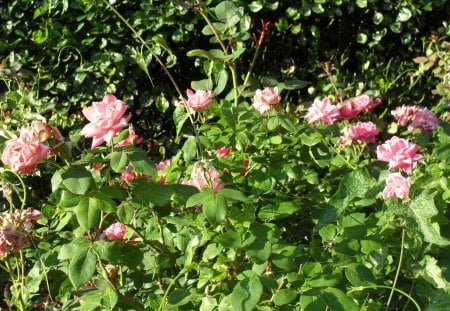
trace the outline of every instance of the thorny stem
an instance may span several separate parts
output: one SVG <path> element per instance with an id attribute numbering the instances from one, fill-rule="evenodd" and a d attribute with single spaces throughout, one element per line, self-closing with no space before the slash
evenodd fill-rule
<path id="1" fill-rule="evenodd" d="M 394 292 L 398 279 L 400 272 L 403 258 L 403 254 L 405 238 L 405 232 L 406 232 L 405 228 L 402 228 L 401 247 L 399 261 L 396 273 L 392 287 L 387 303 L 386 308 L 385 310 L 388 311 Z"/>

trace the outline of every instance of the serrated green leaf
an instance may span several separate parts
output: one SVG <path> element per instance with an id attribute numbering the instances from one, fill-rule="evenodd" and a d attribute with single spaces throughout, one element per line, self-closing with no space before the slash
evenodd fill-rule
<path id="1" fill-rule="evenodd" d="M 69 265 L 69 277 L 74 287 L 77 289 L 79 288 L 91 279 L 94 274 L 96 270 L 96 256 L 87 248 L 86 248 L 76 250 L 72 255 L 72 259 Z"/>
<path id="2" fill-rule="evenodd" d="M 360 309 L 344 292 L 336 288 L 331 287 L 323 289 L 323 296 L 326 303 L 330 308 L 331 310 L 336 311 L 359 311 Z"/>
<path id="3" fill-rule="evenodd" d="M 75 194 L 83 195 L 90 188 L 92 180 L 92 176 L 90 172 L 86 168 L 79 166 L 73 166 L 68 168 L 65 172 L 61 174 L 62 182 L 66 188 L 70 191 Z"/>
<path id="4" fill-rule="evenodd" d="M 248 272 L 245 278 L 238 283 L 234 288 L 231 295 L 231 303 L 233 310 L 238 311 L 246 311 L 253 310 L 257 304 L 262 294 L 263 288 L 260 280 L 258 276 L 252 271 L 246 271 Z"/>
<path id="5" fill-rule="evenodd" d="M 93 228 L 99 224 L 101 213 L 101 203 L 97 199 L 89 197 L 83 197 L 80 201 L 78 205 L 75 210 L 77 219 L 81 227 L 85 229 L 85 230 L 89 230 Z"/>
<path id="6" fill-rule="evenodd" d="M 210 192 L 204 199 L 202 209 L 203 213 L 208 220 L 211 224 L 216 226 L 220 224 L 225 218 L 227 213 L 227 202 L 224 196 L 220 194 Z"/>
<path id="7" fill-rule="evenodd" d="M 273 300 L 275 304 L 279 306 L 288 304 L 296 299 L 298 294 L 296 293 L 298 292 L 292 289 L 281 289 L 274 294 Z"/>

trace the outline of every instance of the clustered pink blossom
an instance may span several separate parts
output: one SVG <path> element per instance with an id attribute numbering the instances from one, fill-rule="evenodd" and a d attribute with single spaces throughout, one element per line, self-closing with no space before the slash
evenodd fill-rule
<path id="1" fill-rule="evenodd" d="M 377 147 L 377 156 L 380 161 L 389 162 L 389 170 L 400 169 L 407 173 L 411 174 L 413 169 L 416 165 L 417 162 L 423 159 L 422 155 L 418 153 L 419 149 L 417 145 L 413 143 L 406 139 L 394 136 L 383 144 Z"/>
<path id="2" fill-rule="evenodd" d="M 57 143 L 63 140 L 63 138 L 58 129 L 40 121 L 33 121 L 28 128 L 22 128 L 18 137 L 8 140 L 2 154 L 2 162 L 11 167 L 11 169 L 19 173 L 26 173 L 30 174 L 34 172 L 38 163 L 50 155 L 51 149 L 47 144 L 51 139 L 53 144 Z"/>
<path id="3" fill-rule="evenodd" d="M 132 181 L 136 178 L 136 174 L 134 171 L 132 166 L 128 165 L 127 165 L 124 170 L 125 171 L 122 171 L 120 178 L 125 181 L 127 182 L 131 182 Z"/>
<path id="4" fill-rule="evenodd" d="M 404 126 L 408 126 L 409 130 L 419 129 L 426 133 L 428 133 L 438 128 L 438 120 L 435 114 L 431 111 L 426 108 L 422 108 L 417 106 L 407 106 L 403 105 L 403 106 L 398 107 L 394 110 L 391 113 L 397 121 L 399 125 Z"/>
<path id="5" fill-rule="evenodd" d="M 165 184 L 167 175 L 166 174 L 164 171 L 168 168 L 169 168 L 172 162 L 172 159 L 170 158 L 167 159 L 162 161 L 155 165 L 158 172 L 158 175 L 160 175 L 160 179 L 156 182 L 161 185 Z"/>
<path id="6" fill-rule="evenodd" d="M 41 212 L 31 208 L 24 210 L 16 210 L 12 213 L 8 212 L 2 214 L 0 218 L 0 258 L 4 257 L 11 253 L 19 251 L 28 244 L 28 240 L 27 233 L 31 231 L 34 225 L 42 216 Z"/>
<path id="7" fill-rule="evenodd" d="M 232 149 L 232 147 L 220 147 L 220 148 L 216 150 L 218 156 L 222 158 L 227 157 L 230 153 Z"/>
<path id="8" fill-rule="evenodd" d="M 123 240 L 127 227 L 125 224 L 119 222 L 115 222 L 103 231 L 103 235 L 109 240 Z"/>
<path id="9" fill-rule="evenodd" d="M 223 184 L 219 182 L 219 174 L 217 170 L 207 161 L 199 161 L 194 164 L 194 167 L 189 180 L 182 183 L 198 188 L 197 189 L 200 191 L 207 187 L 211 187 L 214 192 L 216 192 L 223 188 Z"/>
<path id="10" fill-rule="evenodd" d="M 316 98 L 310 107 L 305 117 L 310 125 L 319 122 L 331 124 L 339 120 L 347 120 L 355 117 L 362 112 L 368 111 L 379 105 L 381 101 L 368 95 L 361 95 L 343 101 L 339 106 L 334 104 L 330 98 L 326 98 L 322 100 Z"/>
<path id="11" fill-rule="evenodd" d="M 195 111 L 200 111 L 205 109 L 210 105 L 212 101 L 211 96 L 212 95 L 211 91 L 204 91 L 198 90 L 194 92 L 193 90 L 189 89 L 186 92 L 188 99 L 187 97 L 186 105 L 190 108 Z"/>
<path id="12" fill-rule="evenodd" d="M 143 142 L 143 138 L 136 134 L 136 133 L 132 128 L 131 130 L 130 128 L 128 137 L 118 143 L 117 144 L 118 147 L 125 146 L 134 146 Z"/>
<path id="13" fill-rule="evenodd" d="M 93 149 L 105 142 L 109 143 L 118 132 L 128 125 L 128 122 L 131 117 L 131 114 L 124 116 L 127 107 L 123 101 L 119 100 L 114 96 L 110 94 L 106 94 L 101 102 L 93 102 L 92 106 L 83 109 L 83 115 L 91 122 L 84 126 L 80 133 L 82 135 L 86 137 L 92 137 L 93 139 L 91 149 Z"/>
<path id="14" fill-rule="evenodd" d="M 278 89 L 277 87 L 273 88 L 267 87 L 262 90 L 260 89 L 256 90 L 253 99 L 253 106 L 262 116 L 272 108 L 279 110 L 278 104 L 281 100 Z"/>
<path id="15" fill-rule="evenodd" d="M 339 108 L 333 104 L 330 98 L 326 98 L 322 100 L 316 98 L 313 103 L 309 108 L 307 113 L 305 117 L 308 121 L 309 124 L 313 124 L 318 122 L 322 122 L 332 124 L 340 119 L 340 115 Z"/>
<path id="16" fill-rule="evenodd" d="M 386 186 L 382 194 L 384 199 L 391 197 L 397 197 L 403 199 L 407 198 L 409 194 L 409 190 L 411 185 L 411 177 L 405 177 L 400 173 L 391 173 L 386 179 Z"/>
<path id="17" fill-rule="evenodd" d="M 358 122 L 355 124 L 350 124 L 345 127 L 341 132 L 342 134 L 339 140 L 339 144 L 342 146 L 350 145 L 353 142 L 366 142 L 375 143 L 377 134 L 378 136 L 379 130 L 373 122 Z"/>

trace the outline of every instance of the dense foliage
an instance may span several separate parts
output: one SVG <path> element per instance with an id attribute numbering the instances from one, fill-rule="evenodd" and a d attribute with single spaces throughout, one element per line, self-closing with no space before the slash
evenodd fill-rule
<path id="1" fill-rule="evenodd" d="M 5 307 L 20 309 L 107 310 L 314 310 L 446 310 L 450 307 L 449 152 L 450 47 L 449 4 L 444 0 L 388 1 L 377 0 L 305 1 L 242 0 L 230 1 L 118 1 L 62 0 L 46 1 L 10 0 L 0 7 L 0 51 L 2 151 L 1 188 L 3 193 L 0 238 L 0 251 Z"/>

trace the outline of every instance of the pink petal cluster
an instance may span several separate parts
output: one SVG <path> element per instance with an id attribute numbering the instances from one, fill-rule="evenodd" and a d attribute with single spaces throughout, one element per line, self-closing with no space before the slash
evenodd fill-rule
<path id="1" fill-rule="evenodd" d="M 37 220 L 41 218 L 42 216 L 41 212 L 31 208 L 24 210 L 16 210 L 12 213 L 8 212 L 2 214 L 0 218 L 0 258 L 4 257 L 11 253 L 19 251 L 28 244 L 27 232 L 30 232 L 34 226 Z"/>
<path id="2" fill-rule="evenodd" d="M 406 139 L 394 136 L 383 144 L 377 147 L 377 156 L 380 161 L 389 162 L 389 170 L 400 169 L 410 174 L 415 166 L 417 162 L 423 159 L 422 155 L 418 153 L 419 150 L 417 145 L 413 143 Z"/>
<path id="3" fill-rule="evenodd" d="M 232 149 L 232 147 L 225 147 L 223 146 L 216 150 L 218 156 L 222 158 L 227 157 L 230 153 Z"/>
<path id="4" fill-rule="evenodd" d="M 123 240 L 127 227 L 125 224 L 119 222 L 115 222 L 103 231 L 103 235 L 109 240 Z"/>
<path id="5" fill-rule="evenodd" d="M 411 184 L 411 177 L 405 177 L 400 173 L 391 173 L 386 179 L 386 186 L 382 194 L 384 199 L 391 197 L 397 197 L 401 199 L 404 199 L 408 197 Z"/>
<path id="6" fill-rule="evenodd" d="M 267 87 L 262 90 L 261 89 L 257 89 L 253 98 L 253 107 L 262 115 L 263 115 L 272 108 L 279 110 L 278 104 L 281 100 L 278 89 L 277 87 L 273 88 Z"/>
<path id="7" fill-rule="evenodd" d="M 340 119 L 340 112 L 338 107 L 332 103 L 331 99 L 327 98 L 320 100 L 316 98 L 313 103 L 309 108 L 307 113 L 305 117 L 308 121 L 309 124 L 313 124 L 318 122 L 322 122 L 332 124 Z"/>
<path id="8" fill-rule="evenodd" d="M 380 104 L 380 100 L 376 100 L 372 97 L 368 95 L 362 95 L 346 100 L 340 105 L 340 115 L 341 119 L 351 119 L 357 116 L 360 112 L 368 111 Z"/>
<path id="9" fill-rule="evenodd" d="M 131 130 L 130 128 L 128 137 L 116 144 L 118 145 L 115 145 L 119 147 L 124 146 L 134 146 L 143 142 L 143 138 L 136 134 L 136 133 L 132 128 Z"/>
<path id="10" fill-rule="evenodd" d="M 165 184 L 167 175 L 166 174 L 164 171 L 171 165 L 173 159 L 169 158 L 156 164 L 156 168 L 158 172 L 158 175 L 160 175 L 160 179 L 156 182 L 161 185 Z"/>
<path id="11" fill-rule="evenodd" d="M 211 96 L 211 91 L 201 91 L 199 90 L 194 92 L 193 90 L 189 89 L 186 92 L 188 98 L 186 102 L 186 105 L 195 111 L 200 111 L 205 109 L 210 105 L 212 101 Z"/>
<path id="12" fill-rule="evenodd" d="M 105 142 L 110 142 L 119 131 L 128 125 L 128 122 L 131 117 L 131 114 L 124 116 L 127 107 L 123 101 L 119 100 L 114 96 L 110 94 L 106 94 L 101 102 L 93 102 L 92 106 L 88 107 L 82 110 L 84 116 L 91 122 L 84 126 L 80 133 L 82 135 L 86 137 L 92 137 L 93 139 L 91 149 L 93 149 Z"/>
<path id="13" fill-rule="evenodd" d="M 426 133 L 428 133 L 438 128 L 438 120 L 435 114 L 426 108 L 422 108 L 417 106 L 407 106 L 403 105 L 403 106 L 398 107 L 394 110 L 391 113 L 397 121 L 399 125 L 404 126 L 408 126 L 409 130 L 419 129 Z"/>
<path id="14" fill-rule="evenodd" d="M 354 142 L 366 142 L 375 143 L 376 137 L 379 133 L 377 126 L 372 122 L 358 122 L 355 124 L 350 124 L 345 127 L 341 132 L 341 136 L 338 143 L 342 146 L 350 145 Z"/>
<path id="15" fill-rule="evenodd" d="M 46 158 L 50 150 L 50 147 L 44 144 L 53 134 L 53 127 L 49 126 L 44 128 L 49 131 L 44 132 L 43 128 L 37 127 L 38 123 L 32 123 L 32 126 L 28 128 L 22 128 L 19 137 L 8 140 L 2 154 L 2 162 L 11 167 L 11 169 L 19 173 L 26 173 L 30 174 L 34 172 L 38 163 Z M 56 130 L 59 135 L 59 131 Z"/>
<path id="16" fill-rule="evenodd" d="M 132 181 L 136 178 L 136 174 L 134 171 L 132 166 L 127 165 L 124 170 L 125 171 L 122 171 L 120 178 L 125 181 L 127 182 L 131 182 Z"/>
<path id="17" fill-rule="evenodd" d="M 189 180 L 183 183 L 189 185 L 195 187 L 200 191 L 207 187 L 211 187 L 214 192 L 216 192 L 223 188 L 223 184 L 219 182 L 219 173 L 215 168 L 210 165 L 208 161 L 199 161 L 194 164 L 194 167 Z"/>

